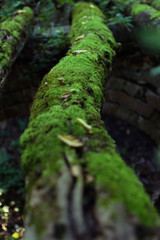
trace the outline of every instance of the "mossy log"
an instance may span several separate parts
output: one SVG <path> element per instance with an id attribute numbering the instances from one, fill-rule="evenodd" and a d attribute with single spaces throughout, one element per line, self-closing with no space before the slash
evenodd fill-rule
<path id="1" fill-rule="evenodd" d="M 144 26 L 155 27 L 158 29 L 158 26 L 160 22 L 160 11 L 157 10 L 153 7 L 147 4 L 143 4 L 139 3 L 137 4 L 133 4 L 133 6 L 131 8 L 131 14 L 133 17 L 135 22 L 136 22 L 140 25 Z"/>
<path id="2" fill-rule="evenodd" d="M 158 9 L 158 0 L 155 0 L 151 2 L 151 5 L 143 3 L 139 0 L 134 1 L 134 0 L 127 1 L 119 0 L 115 0 L 115 4 L 117 3 L 122 5 L 123 8 L 127 10 L 126 11 L 127 14 L 132 16 L 133 18 L 134 23 L 135 23 L 140 26 L 144 27 L 145 26 L 152 27 L 156 27 L 158 30 L 158 26 L 160 22 L 160 12 Z M 156 9 L 152 6 L 157 6 L 157 9 Z"/>
<path id="3" fill-rule="evenodd" d="M 134 33 L 135 37 L 141 48 L 151 55 L 158 56 L 160 55 L 160 45 L 159 41 L 160 37 L 160 11 L 151 6 L 147 4 L 143 4 L 139 3 L 140 4 L 133 4 L 133 5 L 130 9 L 132 17 L 133 17 L 133 21 L 136 27 L 134 30 Z"/>
<path id="4" fill-rule="evenodd" d="M 143 3 L 146 1 L 135 0 L 137 1 L 131 0 L 129 1 L 115 0 L 115 4 L 120 4 L 124 10 L 125 14 L 129 16 L 132 16 L 133 22 L 132 20 L 133 26 L 133 30 L 134 36 L 140 46 L 144 51 L 153 56 L 159 56 L 160 54 L 160 45 L 159 41 L 160 37 L 160 12 L 158 8 L 158 0 L 151 1 L 150 4 Z"/>
<path id="5" fill-rule="evenodd" d="M 160 10 L 160 1 L 158 0 L 151 0 L 151 5 L 157 9 L 158 10 Z"/>
<path id="6" fill-rule="evenodd" d="M 72 45 L 66 56 L 45 76 L 37 93 L 31 111 L 29 126 L 21 137 L 21 144 L 23 149 L 22 158 L 22 164 L 26 179 L 26 188 L 27 192 L 25 212 L 25 227 L 26 229 L 25 240 L 78 239 L 88 240 L 93 239 L 107 239 L 108 218 L 107 215 L 111 208 L 117 204 L 123 205 L 127 212 L 136 216 L 138 220 L 147 226 L 154 226 L 159 224 L 159 217 L 143 187 L 136 176 L 133 170 L 126 166 L 125 162 L 121 158 L 116 151 L 114 142 L 105 130 L 100 114 L 103 97 L 103 93 L 106 77 L 108 75 L 112 58 L 115 54 L 114 50 L 117 46 L 112 34 L 105 24 L 105 17 L 97 7 L 90 3 L 77 3 L 72 11 L 72 25 L 70 35 L 69 35 Z"/>
<path id="7" fill-rule="evenodd" d="M 33 18 L 33 13 L 32 9 L 28 7 L 24 7 L 22 10 L 18 10 L 15 14 L 15 15 L 9 18 L 0 24 L 0 92 L 1 90 L 6 78 L 13 63 L 17 57 L 27 39 Z"/>

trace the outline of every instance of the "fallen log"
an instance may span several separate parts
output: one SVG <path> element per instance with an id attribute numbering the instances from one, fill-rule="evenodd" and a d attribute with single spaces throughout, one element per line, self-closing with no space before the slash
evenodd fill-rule
<path id="1" fill-rule="evenodd" d="M 151 2 L 151 5 L 143 3 L 142 4 L 140 0 L 134 1 L 133 0 L 129 1 L 115 0 L 115 4 L 119 3 L 123 7 L 126 14 L 133 17 L 133 21 L 136 25 L 144 27 L 145 26 L 152 27 L 156 27 L 158 30 L 158 27 L 160 19 L 160 12 L 158 9 L 158 0 L 155 0 Z M 156 10 L 153 6 L 157 7 L 157 9 Z"/>
<path id="2" fill-rule="evenodd" d="M 103 93 L 106 77 L 106 73 L 108 75 L 112 58 L 115 54 L 114 48 L 117 46 L 112 34 L 105 24 L 105 17 L 97 7 L 90 3 L 77 3 L 72 11 L 72 24 L 70 36 L 72 47 L 67 54 L 44 78 L 34 100 L 31 112 L 30 120 L 28 128 L 21 137 L 21 144 L 23 149 L 22 158 L 22 164 L 26 178 L 26 188 L 27 192 L 25 212 L 25 227 L 26 229 L 25 240 L 58 239 L 81 239 L 85 240 L 96 239 L 106 239 L 109 220 L 107 216 L 112 207 L 116 209 L 116 214 L 121 220 L 121 214 L 118 215 L 117 204 L 123 205 L 127 212 L 134 215 L 141 222 L 147 226 L 155 226 L 159 224 L 159 217 L 143 187 L 136 176 L 133 170 L 126 166 L 126 165 L 116 151 L 114 142 L 104 128 L 104 124 L 101 120 L 100 112 L 103 99 Z"/>
<path id="3" fill-rule="evenodd" d="M 155 55 L 159 56 L 160 52 L 160 46 L 159 41 L 160 33 L 159 29 L 160 19 L 160 11 L 156 9 L 152 6 L 147 4 L 137 3 L 132 2 L 134 3 L 126 7 L 128 14 L 132 16 L 133 18 L 133 22 L 135 27 L 134 29 L 134 33 L 135 37 L 141 48 L 151 55 Z"/>
<path id="4" fill-rule="evenodd" d="M 160 53 L 160 45 L 159 41 L 160 37 L 160 30 L 159 26 L 160 22 L 160 11 L 151 6 L 147 4 L 134 4 L 131 9 L 131 13 L 135 27 L 134 28 L 134 34 L 135 38 L 142 50 L 151 56 L 156 57 L 154 56 L 159 57 Z"/>
<path id="5" fill-rule="evenodd" d="M 160 10 L 160 1 L 158 0 L 152 0 L 151 3 L 151 5 L 157 9 L 158 10 Z"/>
<path id="6" fill-rule="evenodd" d="M 28 7 L 24 7 L 23 10 L 18 10 L 15 14 L 15 16 L 9 18 L 0 24 L 0 91 L 1 91 L 4 84 L 6 78 L 13 63 L 17 57 L 19 53 L 23 47 L 26 41 L 29 34 L 30 29 L 33 18 L 33 10 Z"/>
<path id="7" fill-rule="evenodd" d="M 146 25 L 148 25 L 150 27 L 157 27 L 158 29 L 158 25 L 160 21 L 160 12 L 153 7 L 147 4 L 143 4 L 139 3 L 140 4 L 133 4 L 133 6 L 131 8 L 131 14 L 133 17 L 134 21 L 138 23 L 143 26 Z"/>

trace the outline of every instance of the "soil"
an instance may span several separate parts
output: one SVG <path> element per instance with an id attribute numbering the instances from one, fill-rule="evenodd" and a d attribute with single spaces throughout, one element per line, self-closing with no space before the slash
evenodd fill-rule
<path id="1" fill-rule="evenodd" d="M 22 118 L 12 118 L 6 121 L 0 122 L 0 240 L 8 239 L 14 232 L 18 232 L 20 237 L 22 237 L 24 229 L 23 226 L 23 213 L 25 194 L 25 186 L 23 174 L 20 165 L 20 156 L 21 150 L 19 142 L 19 138 L 22 133 L 26 127 L 28 121 L 28 117 L 24 117 Z"/>

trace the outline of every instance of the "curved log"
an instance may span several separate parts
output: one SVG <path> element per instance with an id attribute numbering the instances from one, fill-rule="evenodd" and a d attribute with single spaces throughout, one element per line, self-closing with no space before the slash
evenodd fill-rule
<path id="1" fill-rule="evenodd" d="M 19 53 L 23 47 L 27 39 L 33 18 L 33 13 L 32 9 L 28 7 L 24 7 L 23 10 L 20 10 L 16 12 L 15 16 L 9 18 L 0 24 L 0 91 L 1 91 L 4 84 L 6 78 L 13 63 L 17 57 Z"/>
<path id="2" fill-rule="evenodd" d="M 121 213 L 119 213 L 119 204 L 125 208 L 127 212 L 136 216 L 139 220 L 147 226 L 154 226 L 159 224 L 159 217 L 143 187 L 137 178 L 133 170 L 126 166 L 124 162 L 115 150 L 115 145 L 113 141 L 106 131 L 101 120 L 100 111 L 103 99 L 103 93 L 105 82 L 105 76 L 109 73 L 109 69 L 112 59 L 115 54 L 114 49 L 117 45 L 112 34 L 104 23 L 105 19 L 104 16 L 96 6 L 90 3 L 77 3 L 72 11 L 72 25 L 70 36 L 72 47 L 67 54 L 44 78 L 35 98 L 31 111 L 31 115 L 28 128 L 21 137 L 21 144 L 23 148 L 22 159 L 22 164 L 26 177 L 27 190 L 25 223 L 26 231 L 25 240 L 78 239 L 88 240 L 95 239 L 106 239 L 108 235 L 108 225 L 114 214 L 116 219 L 122 219 Z M 108 217 L 109 211 L 113 215 Z M 117 210 L 112 211 L 112 207 Z"/>

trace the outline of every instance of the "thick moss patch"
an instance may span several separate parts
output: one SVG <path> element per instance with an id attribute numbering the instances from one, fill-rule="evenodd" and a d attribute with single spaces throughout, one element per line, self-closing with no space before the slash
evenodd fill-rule
<path id="1" fill-rule="evenodd" d="M 137 178 L 132 169 L 129 168 L 119 156 L 113 149 L 107 147 L 106 152 L 96 153 L 91 152 L 87 153 L 88 165 L 89 173 L 94 176 L 97 182 L 98 186 L 98 191 L 102 197 L 98 199 L 100 205 L 106 208 L 115 201 L 116 202 L 123 202 L 129 212 L 137 215 L 141 221 L 148 225 L 156 225 L 157 213 L 151 204 L 149 196 L 147 195 L 142 187 L 142 185 Z M 103 198 L 103 194 L 107 193 L 106 192 L 106 188 L 108 191 L 105 198 Z M 149 212 L 152 212 L 152 214 L 148 215 Z"/>

